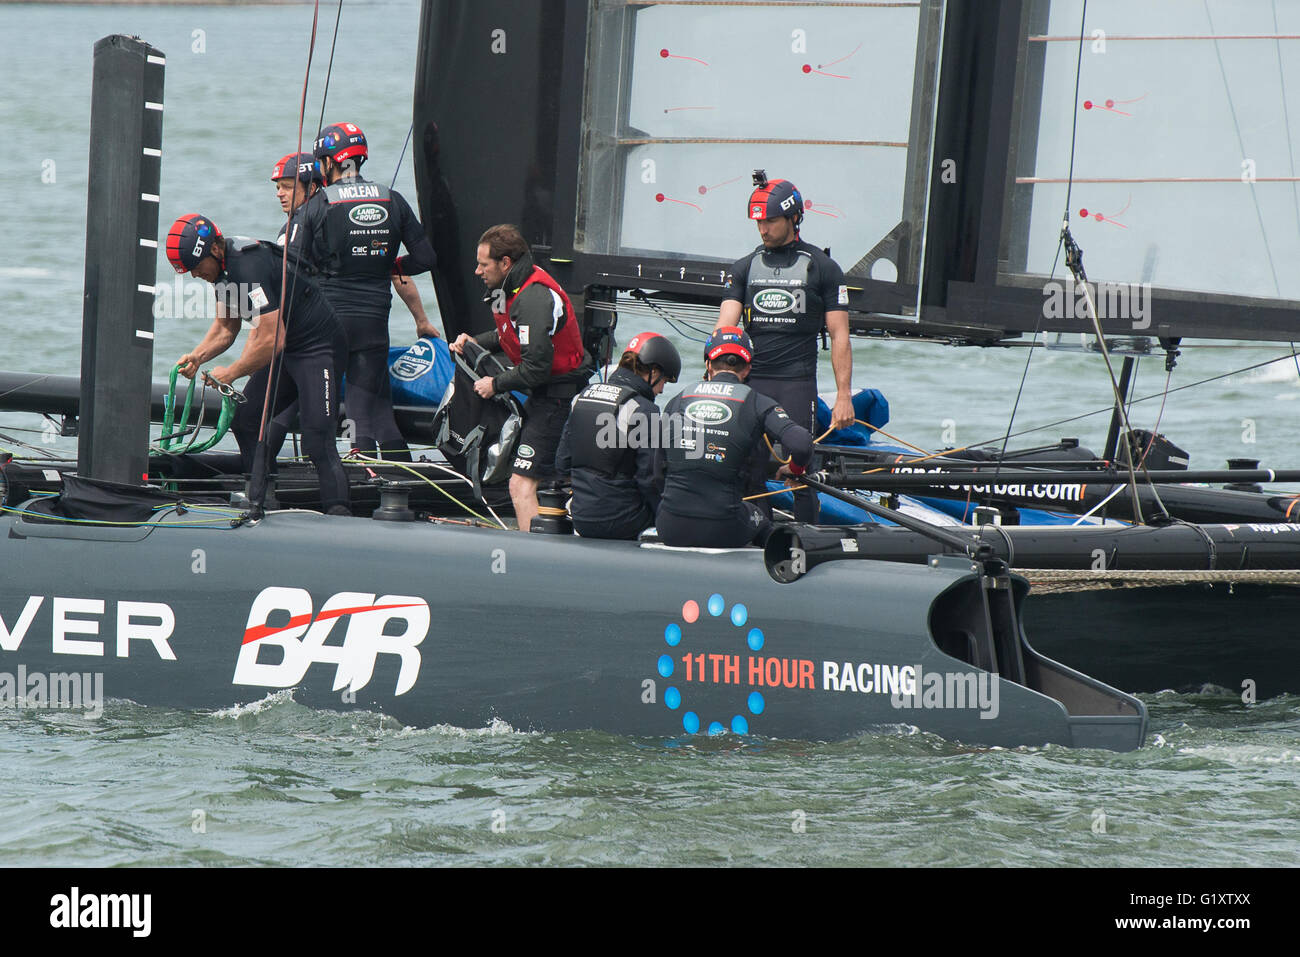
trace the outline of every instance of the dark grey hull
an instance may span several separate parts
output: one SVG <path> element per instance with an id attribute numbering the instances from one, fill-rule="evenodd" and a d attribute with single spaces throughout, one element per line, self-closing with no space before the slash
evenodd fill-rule
<path id="1" fill-rule="evenodd" d="M 388 523 L 305 514 L 272 514 L 255 527 L 230 528 L 219 513 L 198 510 L 130 528 L 77 527 L 6 518 L 1 527 L 0 672 L 103 672 L 105 696 L 155 705 L 204 710 L 257 700 L 285 687 L 309 707 L 378 710 L 410 725 L 480 727 L 497 718 L 520 730 L 596 729 L 657 737 L 725 731 L 804 740 L 837 739 L 902 724 L 971 744 L 1010 746 L 1052 743 L 1124 750 L 1141 745 L 1147 717 L 1140 703 L 1038 656 L 1025 642 L 1016 615 L 1027 591 L 1022 581 L 1003 579 L 992 616 L 1004 642 L 982 645 L 991 613 L 969 561 L 934 567 L 871 562 L 828 565 L 787 586 L 768 577 L 760 550 L 708 553 L 417 523 Z M 923 697 L 921 676 L 947 675 L 947 692 Z M 990 652 L 1021 684 L 988 674 Z M 910 673 L 916 697 L 898 699 Z"/>
<path id="2" fill-rule="evenodd" d="M 1025 604 L 1024 626 L 1042 652 L 1103 681 L 1128 691 L 1151 692 L 1167 689 L 1192 692 L 1210 684 L 1261 700 L 1300 691 L 1300 583 L 1210 582 L 1191 581 L 1184 584 L 1160 584 L 1063 592 L 1033 589 L 1034 600 Z"/>
<path id="3" fill-rule="evenodd" d="M 1108 528 L 986 526 L 964 532 L 1033 583 L 1032 599 L 1026 602 L 1023 619 L 1036 648 L 1055 659 L 1125 691 L 1196 690 L 1208 684 L 1254 694 L 1258 700 L 1300 691 L 1300 656 L 1297 652 L 1295 623 L 1300 620 L 1300 524 L 1260 524 Z M 769 540 L 766 559 L 774 574 L 790 577 L 791 547 L 801 547 L 805 569 L 869 561 L 926 562 L 935 544 L 909 530 L 872 525 L 837 530 L 791 525 Z"/>

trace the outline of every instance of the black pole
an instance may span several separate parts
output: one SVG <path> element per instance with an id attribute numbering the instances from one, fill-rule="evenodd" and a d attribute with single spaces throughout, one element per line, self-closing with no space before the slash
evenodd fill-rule
<path id="1" fill-rule="evenodd" d="M 139 39 L 112 35 L 95 43 L 94 51 L 84 295 L 78 471 L 81 476 L 122 484 L 143 484 L 147 474 L 154 329 L 153 307 L 157 260 L 163 88 L 165 59 L 162 53 Z"/>
<path id="2" fill-rule="evenodd" d="M 910 490 L 949 486 L 955 488 L 1021 485 L 1039 485 L 1082 484 L 1094 486 L 1125 484 L 1131 480 L 1128 472 L 1116 469 L 1077 471 L 1055 470 L 1027 471 L 996 471 L 996 465 L 985 465 L 968 470 L 876 472 L 857 474 L 839 471 L 830 473 L 831 480 L 839 487 L 874 490 Z M 1143 485 L 1236 482 L 1300 483 L 1300 469 L 1283 470 L 1255 469 L 1246 470 L 1145 470 L 1137 475 L 1136 482 Z M 898 469 L 909 469 L 908 465 L 899 465 Z"/>
<path id="3" fill-rule="evenodd" d="M 978 535 L 972 536 L 952 531 L 869 501 L 863 497 L 822 482 L 805 474 L 798 479 L 809 487 L 880 517 L 885 518 L 911 531 L 924 535 L 932 540 L 968 555 L 973 559 L 982 560 L 990 556 L 987 547 L 979 541 Z"/>
<path id="4" fill-rule="evenodd" d="M 1134 356 L 1124 356 L 1119 383 L 1120 402 L 1114 408 L 1104 452 L 1104 457 L 1111 462 L 1118 461 L 1119 444 L 1123 417 L 1120 403 L 1127 403 L 1129 399 L 1131 390 L 1131 379 L 1135 361 Z"/>

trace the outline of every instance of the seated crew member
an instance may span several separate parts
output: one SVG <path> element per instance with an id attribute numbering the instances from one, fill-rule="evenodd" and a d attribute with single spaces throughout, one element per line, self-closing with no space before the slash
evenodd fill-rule
<path id="1" fill-rule="evenodd" d="M 324 184 L 319 165 L 312 153 L 291 153 L 281 158 L 274 166 L 271 177 L 283 212 L 289 218 L 312 197 Z M 391 280 L 393 288 L 415 319 L 417 338 L 440 338 L 441 334 L 427 317 L 422 300 L 413 280 L 403 275 L 392 275 Z M 277 236 L 277 243 L 283 245 L 288 221 Z M 295 165 L 298 172 L 294 176 Z"/>
<path id="2" fill-rule="evenodd" d="M 656 332 L 642 332 L 631 339 L 608 383 L 593 383 L 575 398 L 556 454 L 557 472 L 572 473 L 573 499 L 571 510 L 575 530 L 584 538 L 633 539 L 654 523 L 662 492 L 662 477 L 656 475 L 656 451 L 659 447 L 660 423 L 655 397 L 661 394 L 667 382 L 676 382 L 681 372 L 681 358 L 672 343 Z"/>
<path id="3" fill-rule="evenodd" d="M 777 473 L 781 477 L 802 475 L 813 456 L 813 437 L 809 431 L 793 421 L 775 401 L 743 384 L 751 369 L 753 349 L 748 336 L 738 327 L 716 328 L 704 347 L 709 379 L 691 385 L 669 402 L 663 414 L 669 421 L 666 456 L 666 484 L 656 524 L 661 541 L 672 546 L 731 547 L 765 543 L 773 524 L 756 505 L 742 500 L 755 457 L 766 460 L 769 451 L 762 438 L 765 434 L 791 454 L 792 461 Z"/>
<path id="4" fill-rule="evenodd" d="M 365 138 L 358 126 L 345 123 L 328 126 L 321 131 L 313 149 L 326 185 L 308 199 L 290 223 L 287 242 L 321 273 L 320 285 L 343 324 L 348 340 L 349 354 L 346 371 L 347 414 L 355 426 L 355 445 L 362 453 L 410 462 L 410 453 L 393 416 L 388 366 L 390 285 L 391 275 L 414 275 L 435 267 L 434 251 L 407 201 L 396 191 L 364 179 L 358 172 L 369 154 Z M 417 316 L 417 333 L 423 336 L 431 334 L 432 326 Z M 410 255 L 398 257 L 399 246 L 404 244 Z"/>
<path id="5" fill-rule="evenodd" d="M 297 402 L 305 452 L 318 471 L 323 510 L 331 514 L 350 514 L 348 482 L 334 441 L 338 411 L 338 370 L 347 353 L 343 329 L 319 288 L 290 257 L 288 268 L 289 301 L 282 310 L 283 251 L 272 243 L 224 237 L 211 219 L 192 213 L 175 221 L 167 237 L 167 256 L 176 271 L 213 283 L 217 293 L 217 318 L 201 343 L 179 360 L 183 374 L 192 379 L 201 364 L 224 353 L 233 343 L 244 320 L 253 326 L 242 353 L 232 364 L 211 370 L 212 377 L 225 384 L 266 369 L 278 354 L 283 353 L 277 388 L 268 414 L 275 418 Z M 255 467 L 258 433 L 269 377 L 265 374 L 252 380 L 232 428 L 240 447 L 243 468 L 257 480 L 261 470 Z"/>
<path id="6" fill-rule="evenodd" d="M 530 531 L 532 519 L 539 514 L 537 491 L 540 482 L 554 479 L 556 454 L 572 399 L 584 388 L 594 370 L 594 362 L 585 349 L 572 303 L 557 281 L 535 264 L 529 245 L 517 227 L 505 223 L 488 229 L 478 241 L 476 274 L 484 280 L 496 327 L 475 337 L 462 333 L 449 348 L 458 353 L 471 338 L 485 349 L 502 351 L 515 366 L 494 377 L 482 377 L 474 383 L 475 392 L 484 398 L 516 389 L 529 395 L 509 488 L 520 530 Z"/>

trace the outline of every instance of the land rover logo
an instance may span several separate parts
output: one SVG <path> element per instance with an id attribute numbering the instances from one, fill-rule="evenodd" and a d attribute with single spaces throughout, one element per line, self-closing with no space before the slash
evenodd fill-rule
<path id="1" fill-rule="evenodd" d="M 357 206 L 350 210 L 348 214 L 351 221 L 357 225 L 368 226 L 381 224 L 388 219 L 388 211 L 378 204 L 366 203 Z"/>
<path id="2" fill-rule="evenodd" d="M 684 413 L 687 418 L 694 422 L 704 425 L 715 425 L 729 421 L 732 417 L 732 410 L 724 403 L 712 400 L 699 400 L 686 406 Z"/>
<path id="3" fill-rule="evenodd" d="M 530 445 L 525 444 L 518 446 L 517 454 L 519 457 L 526 458 L 532 458 L 535 454 L 535 450 Z"/>
<path id="4" fill-rule="evenodd" d="M 795 299 L 790 293 L 777 289 L 767 289 L 759 292 L 755 297 L 754 306 L 763 313 L 776 314 L 788 312 L 795 305 Z"/>

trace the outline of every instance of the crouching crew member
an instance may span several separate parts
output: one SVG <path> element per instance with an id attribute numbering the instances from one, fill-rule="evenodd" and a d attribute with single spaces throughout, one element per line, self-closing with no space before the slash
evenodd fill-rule
<path id="1" fill-rule="evenodd" d="M 504 352 L 514 366 L 495 377 L 481 377 L 473 388 L 483 398 L 510 391 L 524 391 L 529 396 L 509 488 L 520 530 L 528 530 L 539 511 L 537 493 L 540 482 L 554 480 L 556 455 L 572 399 L 584 388 L 594 370 L 594 362 L 585 349 L 572 303 L 557 281 L 535 264 L 530 247 L 517 227 L 503 223 L 487 230 L 478 241 L 476 274 L 484 280 L 496 327 L 475 337 L 462 333 L 449 348 L 458 353 L 471 338 L 485 349 Z"/>
<path id="2" fill-rule="evenodd" d="M 766 460 L 769 452 L 763 436 L 780 443 L 793 459 L 777 475 L 800 476 L 813 457 L 813 438 L 810 432 L 793 421 L 775 401 L 743 384 L 750 372 L 754 349 L 746 333 L 734 326 L 715 330 L 704 347 L 709 379 L 691 385 L 669 402 L 665 410 L 671 438 L 666 450 L 667 471 L 665 488 L 656 524 L 661 541 L 672 546 L 733 547 L 764 543 L 773 525 L 759 508 L 742 500 L 754 459 Z"/>
<path id="3" fill-rule="evenodd" d="M 661 447 L 659 411 L 654 401 L 668 382 L 676 382 L 681 372 L 681 358 L 672 343 L 659 333 L 643 332 L 630 340 L 617 368 L 607 382 L 591 384 L 575 398 L 559 446 L 555 464 L 559 473 L 572 473 L 573 497 L 571 512 L 575 530 L 583 537 L 631 540 L 655 522 L 662 492 L 662 476 L 656 474 L 656 452 Z"/>
<path id="4" fill-rule="evenodd" d="M 212 221 L 195 213 L 176 220 L 167 237 L 167 256 L 176 271 L 213 283 L 217 294 L 217 318 L 203 340 L 179 361 L 183 374 L 192 379 L 202 364 L 224 353 L 235 342 L 242 320 L 253 326 L 241 356 L 229 365 L 211 370 L 212 377 L 226 385 L 251 374 L 245 393 L 248 402 L 241 405 L 231 426 L 240 447 L 243 470 L 257 477 L 261 471 L 254 462 L 272 358 L 283 352 L 277 390 L 271 402 L 270 417 L 280 416 L 296 404 L 306 453 L 318 471 L 323 509 L 330 514 L 350 514 L 348 484 L 335 443 L 339 405 L 339 371 L 347 350 L 343 329 L 322 292 L 290 255 L 287 271 L 290 300 L 282 307 L 283 250 L 273 243 L 237 238 L 225 239 Z M 281 437 L 287 427 L 280 422 Z"/>
<path id="5" fill-rule="evenodd" d="M 355 447 L 367 455 L 380 454 L 390 460 L 411 461 L 410 453 L 393 416 L 388 366 L 390 279 L 393 274 L 414 275 L 435 267 L 435 253 L 408 202 L 395 190 L 363 179 L 358 172 L 369 154 L 365 137 L 356 125 L 344 123 L 325 127 L 313 147 L 326 185 L 309 198 L 290 223 L 288 244 L 322 273 L 321 287 L 345 327 L 349 347 L 346 380 L 348 414 L 356 429 Z M 417 331 L 420 336 L 436 335 L 428 321 L 417 316 Z M 410 255 L 398 258 L 399 246 L 404 244 Z"/>

